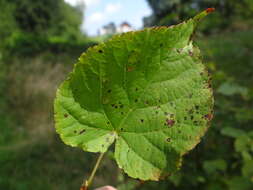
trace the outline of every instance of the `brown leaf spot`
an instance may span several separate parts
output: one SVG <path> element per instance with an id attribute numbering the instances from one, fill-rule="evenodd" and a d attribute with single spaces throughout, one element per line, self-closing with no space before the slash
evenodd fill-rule
<path id="1" fill-rule="evenodd" d="M 68 116 L 68 114 L 64 114 L 64 117 L 67 118 Z"/>
<path id="2" fill-rule="evenodd" d="M 127 66 L 127 71 L 130 72 L 134 70 L 134 68 L 129 66 L 128 68 Z"/>
<path id="3" fill-rule="evenodd" d="M 206 120 L 207 119 L 208 121 L 212 120 L 213 116 L 214 115 L 210 113 L 208 114 L 207 114 L 204 116 Z"/>
<path id="4" fill-rule="evenodd" d="M 167 119 L 166 122 L 167 126 L 171 127 L 175 124 L 175 120 L 171 119 Z"/>
<path id="5" fill-rule="evenodd" d="M 208 13 L 214 12 L 215 10 L 215 8 L 207 8 L 206 11 Z"/>

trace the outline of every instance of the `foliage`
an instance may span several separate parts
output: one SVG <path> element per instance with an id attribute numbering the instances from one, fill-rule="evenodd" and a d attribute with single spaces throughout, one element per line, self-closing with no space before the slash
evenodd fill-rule
<path id="1" fill-rule="evenodd" d="M 47 51 L 56 50 L 55 54 L 59 50 L 63 52 L 65 49 L 70 50 L 74 48 L 72 52 L 80 48 L 82 42 L 84 47 L 82 50 L 85 50 L 86 42 L 80 30 L 80 26 L 82 22 L 82 12 L 77 8 L 72 7 L 64 2 L 64 0 L 42 0 L 38 1 L 28 0 L 12 0 L 14 1 L 0 0 L 0 20 L 1 18 L 0 27 L 0 36 L 1 42 L 0 49 L 1 53 L 4 58 L 13 57 L 13 53 L 26 56 L 30 56 L 42 51 L 49 50 Z"/>
<path id="2" fill-rule="evenodd" d="M 118 164 L 129 176 L 145 180 L 157 180 L 169 174 L 174 173 L 181 164 L 181 156 L 196 146 L 207 129 L 212 118 L 212 92 L 208 73 L 199 58 L 199 50 L 192 45 L 191 36 L 199 19 L 206 15 L 209 11 L 204 11 L 193 19 L 170 28 L 165 27 L 146 29 L 142 31 L 132 32 L 116 36 L 107 42 L 91 48 L 81 56 L 73 71 L 59 89 L 55 102 L 55 112 L 56 128 L 62 139 L 66 144 L 83 149 L 90 152 L 106 152 L 109 146 L 115 141 L 115 158 Z"/>
<path id="3" fill-rule="evenodd" d="M 190 17 L 192 16 L 201 10 L 205 9 L 209 7 L 215 7 L 218 11 L 210 17 L 206 23 L 202 27 L 203 32 L 210 32 L 211 29 L 217 30 L 226 28 L 232 25 L 237 19 L 242 20 L 251 19 L 253 16 L 253 1 L 249 0 L 244 0 L 240 1 L 234 0 L 147 0 L 150 6 L 153 11 L 153 15 L 144 19 L 145 26 L 164 25 L 169 25 L 174 24 L 180 22 L 184 18 Z"/>

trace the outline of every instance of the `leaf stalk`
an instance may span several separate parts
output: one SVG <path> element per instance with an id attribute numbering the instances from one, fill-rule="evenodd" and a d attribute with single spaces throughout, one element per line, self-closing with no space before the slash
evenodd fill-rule
<path id="1" fill-rule="evenodd" d="M 82 184 L 80 190 L 88 190 L 88 187 L 91 185 L 96 172 L 101 162 L 104 155 L 104 153 L 101 153 L 98 158 L 96 163 L 93 169 L 89 178 L 87 179 L 89 180 L 84 179 Z"/>

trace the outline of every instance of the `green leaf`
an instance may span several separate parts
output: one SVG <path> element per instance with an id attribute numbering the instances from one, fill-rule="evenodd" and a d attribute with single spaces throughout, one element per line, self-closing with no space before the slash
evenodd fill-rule
<path id="1" fill-rule="evenodd" d="M 221 134 L 227 136 L 236 138 L 240 136 L 245 135 L 245 132 L 243 130 L 230 127 L 226 127 L 221 130 Z"/>
<path id="2" fill-rule="evenodd" d="M 81 56 L 73 71 L 58 89 L 55 104 L 55 113 L 56 129 L 63 141 L 68 145 L 81 148 L 86 151 L 93 152 L 106 152 L 109 146 L 115 142 L 115 158 L 118 164 L 129 176 L 145 180 L 158 180 L 165 175 L 175 172 L 181 164 L 181 157 L 198 144 L 208 127 L 212 118 L 213 97 L 208 74 L 205 67 L 201 62 L 198 48 L 193 46 L 191 38 L 198 20 L 208 13 L 203 11 L 200 16 L 178 25 L 171 27 L 147 28 L 141 31 L 125 33 L 114 37 L 108 41 L 90 49 Z"/>
<path id="3" fill-rule="evenodd" d="M 222 94 L 227 96 L 231 96 L 237 94 L 239 94 L 243 96 L 243 97 L 247 97 L 248 93 L 248 89 L 245 87 L 239 86 L 239 85 L 227 82 L 223 83 L 218 89 L 217 92 L 221 93 Z"/>
<path id="4" fill-rule="evenodd" d="M 217 171 L 225 171 L 227 168 L 227 162 L 226 164 L 225 160 L 221 159 L 216 159 L 218 160 L 213 160 L 205 161 L 203 165 L 203 167 L 208 174 L 213 174 Z"/>

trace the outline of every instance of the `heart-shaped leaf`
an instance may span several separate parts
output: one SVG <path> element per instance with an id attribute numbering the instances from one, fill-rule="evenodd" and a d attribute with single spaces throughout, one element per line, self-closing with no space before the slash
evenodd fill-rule
<path id="1" fill-rule="evenodd" d="M 81 56 L 73 71 L 58 89 L 55 104 L 55 111 L 56 129 L 65 143 L 72 146 L 81 148 L 90 152 L 106 152 L 109 146 L 115 142 L 115 157 L 118 164 L 129 176 L 145 180 L 159 180 L 162 176 L 175 172 L 180 165 L 182 155 L 194 148 L 206 131 L 212 117 L 213 98 L 208 73 L 201 62 L 198 48 L 193 46 L 191 38 L 197 22 L 209 12 L 205 11 L 186 22 L 172 27 L 147 28 L 141 31 L 131 32 L 118 35 L 106 42 L 91 48 Z"/>

